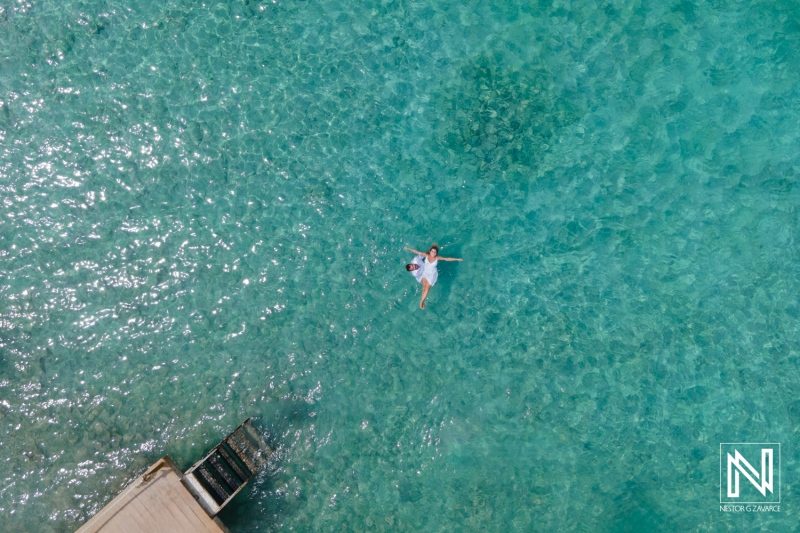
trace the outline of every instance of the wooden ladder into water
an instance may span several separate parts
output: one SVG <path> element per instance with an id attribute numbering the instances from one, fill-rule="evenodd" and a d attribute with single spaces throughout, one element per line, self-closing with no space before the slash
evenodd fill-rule
<path id="1" fill-rule="evenodd" d="M 181 481 L 210 516 L 214 517 L 245 485 L 258 471 L 266 465 L 272 451 L 258 431 L 253 427 L 249 418 L 226 437 L 202 459 L 186 471 Z"/>
<path id="2" fill-rule="evenodd" d="M 227 529 L 216 515 L 266 463 L 272 451 L 258 431 L 252 426 L 248 418 L 200 461 L 183 475 L 168 456 L 163 457 L 129 485 L 100 511 L 93 516 L 79 529 L 77 533 L 149 533 L 158 532 L 183 533 L 228 533 Z"/>

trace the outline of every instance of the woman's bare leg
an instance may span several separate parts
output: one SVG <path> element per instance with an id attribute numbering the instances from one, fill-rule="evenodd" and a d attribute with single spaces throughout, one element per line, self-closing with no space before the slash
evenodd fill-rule
<path id="1" fill-rule="evenodd" d="M 423 278 L 421 282 L 422 284 L 423 289 L 421 298 L 420 307 L 421 309 L 425 309 L 425 301 L 428 295 L 431 286 L 427 279 Z"/>

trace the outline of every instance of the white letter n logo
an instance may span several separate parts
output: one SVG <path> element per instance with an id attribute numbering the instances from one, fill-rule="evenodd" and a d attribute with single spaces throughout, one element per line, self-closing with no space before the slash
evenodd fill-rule
<path id="1" fill-rule="evenodd" d="M 769 448 L 762 448 L 761 453 L 761 474 L 759 474 L 747 460 L 740 454 L 738 450 L 734 450 L 734 456 L 727 452 L 727 496 L 730 498 L 739 498 L 739 473 L 743 474 L 750 482 L 762 495 L 766 497 L 766 490 L 773 492 L 773 449 Z"/>

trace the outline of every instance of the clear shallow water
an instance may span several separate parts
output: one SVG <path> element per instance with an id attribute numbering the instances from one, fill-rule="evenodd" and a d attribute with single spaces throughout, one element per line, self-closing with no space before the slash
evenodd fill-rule
<path id="1" fill-rule="evenodd" d="M 163 453 L 185 468 L 246 416 L 256 416 L 280 452 L 275 467 L 221 514 L 232 531 L 566 531 L 789 531 L 797 525 L 795 433 L 799 425 L 797 195 L 800 28 L 793 3 L 495 3 L 306 2 L 217 4 L 80 2 L 3 3 L 0 38 L 0 198 L 0 377 L 0 527 L 10 531 L 70 531 Z M 779 515 L 731 515 L 718 512 L 719 442 L 782 442 L 783 506 Z M 403 246 L 425 247 L 434 240 L 464 263 L 443 263 L 426 312 L 418 311 L 419 287 L 401 267 L 410 259 Z"/>

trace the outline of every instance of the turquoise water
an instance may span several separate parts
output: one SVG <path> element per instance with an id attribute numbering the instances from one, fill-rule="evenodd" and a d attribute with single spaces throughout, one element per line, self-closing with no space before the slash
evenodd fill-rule
<path id="1" fill-rule="evenodd" d="M 0 3 L 0 519 L 2 531 L 72 531 L 164 453 L 185 469 L 244 418 L 253 415 L 278 451 L 275 464 L 220 515 L 232 531 L 792 531 L 798 521 L 796 433 L 800 427 L 798 204 L 800 200 L 800 13 L 794 2 L 428 2 L 251 1 L 223 3 L 45 1 Z M 727 514 L 719 511 L 720 442 L 781 442 L 782 512 Z M 424 248 L 434 241 L 464 263 L 442 263 L 425 312 L 418 309 L 420 288 L 402 266 L 412 258 L 402 247 Z"/>

